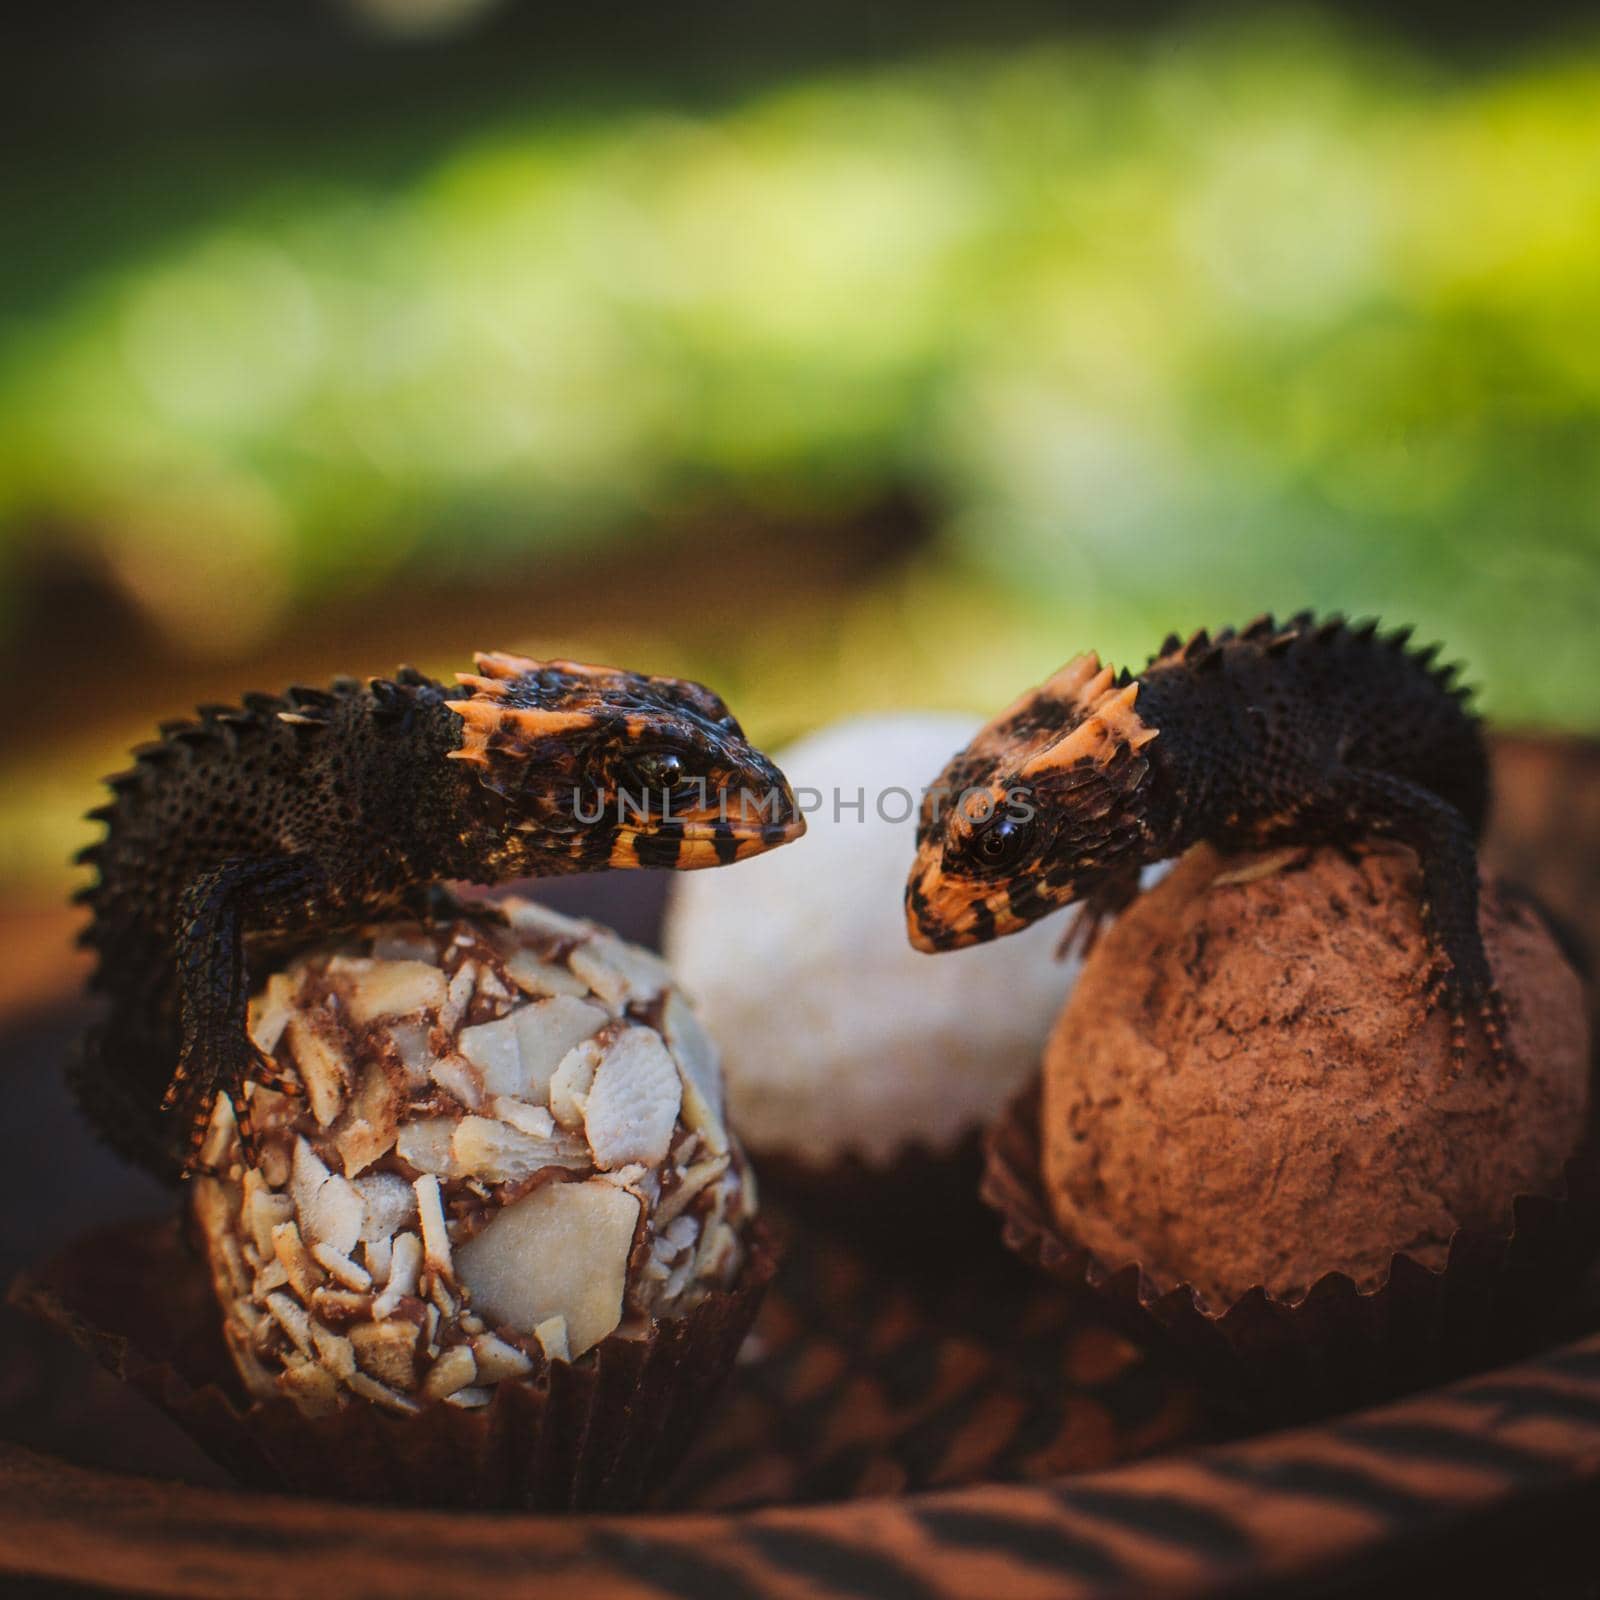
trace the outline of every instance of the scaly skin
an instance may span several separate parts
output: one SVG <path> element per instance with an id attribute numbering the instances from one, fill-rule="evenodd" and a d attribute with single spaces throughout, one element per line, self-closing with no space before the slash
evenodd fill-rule
<path id="1" fill-rule="evenodd" d="M 1436 649 L 1408 652 L 1409 629 L 1381 638 L 1374 622 L 1358 626 L 1302 613 L 1281 626 L 1264 616 L 1242 630 L 1169 639 L 1137 678 L 1082 655 L 992 721 L 953 759 L 925 800 L 906 900 L 911 943 L 925 951 L 953 949 L 1016 931 L 1056 908 L 1084 899 L 1088 929 L 1137 893 L 1139 869 L 1205 840 L 1229 850 L 1394 839 L 1411 847 L 1420 859 L 1423 919 L 1436 959 L 1424 982 L 1427 1004 L 1447 1003 L 1453 1022 L 1452 1053 L 1458 1067 L 1464 1053 L 1467 1016 L 1477 1013 L 1497 1065 L 1504 1060 L 1504 1014 L 1485 956 L 1479 925 L 1476 848 L 1487 810 L 1489 772 L 1480 728 L 1449 668 L 1434 669 Z"/>
<path id="2" fill-rule="evenodd" d="M 348 927 L 392 913 L 431 914 L 443 881 L 494 883 L 520 877 L 638 866 L 689 868 L 726 864 L 795 838 L 805 828 L 783 774 L 750 745 L 719 697 L 695 683 L 561 661 L 481 654 L 456 691 L 405 668 L 394 677 L 246 697 L 243 707 L 202 706 L 197 720 L 163 724 L 160 740 L 136 749 L 134 767 L 108 780 L 114 798 L 93 813 L 108 833 L 79 857 L 97 867 L 97 880 L 78 895 L 93 911 L 82 939 L 99 957 L 90 986 L 108 996 L 109 1012 L 87 1038 L 70 1072 L 80 1103 L 103 1136 L 125 1154 L 167 1177 L 191 1171 L 217 1093 L 227 1094 L 248 1138 L 244 1082 L 275 1077 L 245 1032 L 251 966 Z"/>

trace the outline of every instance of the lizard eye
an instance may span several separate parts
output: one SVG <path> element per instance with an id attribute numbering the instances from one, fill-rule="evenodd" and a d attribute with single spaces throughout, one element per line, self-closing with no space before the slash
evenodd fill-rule
<path id="1" fill-rule="evenodd" d="M 977 835 L 974 842 L 979 859 L 987 866 L 1000 867 L 1014 862 L 1023 854 L 1031 835 L 1031 828 L 1026 820 L 1001 814 Z"/>
<path id="2" fill-rule="evenodd" d="M 684 765 L 681 757 L 672 752 L 647 752 L 634 758 L 630 764 L 630 773 L 642 787 L 653 789 L 674 789 L 682 781 L 684 774 Z"/>

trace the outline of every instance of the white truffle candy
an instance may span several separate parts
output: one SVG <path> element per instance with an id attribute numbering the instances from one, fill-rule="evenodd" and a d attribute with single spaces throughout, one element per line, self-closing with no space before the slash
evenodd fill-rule
<path id="1" fill-rule="evenodd" d="M 251 1089 L 260 1164 L 246 1169 L 228 1117 L 212 1128 L 229 1175 L 196 1184 L 196 1207 L 240 1371 L 255 1393 L 285 1395 L 310 1413 L 365 1400 L 405 1415 L 431 1403 L 474 1408 L 545 1360 L 578 1360 L 606 1338 L 685 1311 L 738 1276 L 754 1191 L 725 1122 L 716 1048 L 659 959 L 591 925 L 515 900 L 504 911 L 443 929 L 394 923 L 272 974 L 251 1007 L 251 1033 L 284 1075 L 309 1091 L 299 1099 Z"/>
<path id="2" fill-rule="evenodd" d="M 958 715 L 917 714 L 846 721 L 799 742 L 777 757 L 799 794 L 820 795 L 800 844 L 754 858 L 733 874 L 682 874 L 672 881 L 664 938 L 669 964 L 720 1048 L 731 1114 L 748 1146 L 823 1166 L 847 1153 L 884 1166 L 913 1143 L 940 1152 L 989 1121 L 1038 1068 L 1043 1043 L 1081 965 L 1055 956 L 1074 910 L 990 944 L 929 957 L 908 943 L 903 906 L 922 794 L 977 728 L 978 720 Z"/>

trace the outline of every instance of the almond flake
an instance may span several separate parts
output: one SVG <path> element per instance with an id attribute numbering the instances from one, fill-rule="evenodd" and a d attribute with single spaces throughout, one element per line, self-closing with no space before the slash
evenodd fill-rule
<path id="1" fill-rule="evenodd" d="M 695 1242 L 699 1232 L 699 1223 L 692 1217 L 680 1215 L 667 1224 L 658 1237 L 675 1253 L 687 1248 Z"/>
<path id="2" fill-rule="evenodd" d="M 517 1092 L 522 1078 L 521 1059 L 514 1019 L 509 1016 L 464 1028 L 458 1038 L 457 1047 L 461 1055 L 479 1071 L 484 1089 L 491 1093 Z"/>
<path id="3" fill-rule="evenodd" d="M 312 1337 L 320 1363 L 337 1378 L 346 1379 L 355 1371 L 354 1347 L 349 1339 L 335 1333 L 318 1322 L 312 1321 L 310 1325 Z"/>
<path id="4" fill-rule="evenodd" d="M 671 971 L 659 957 L 608 932 L 601 931 L 571 953 L 568 964 L 614 1012 L 620 1011 L 630 1000 L 643 1002 L 652 999 L 671 986 Z"/>
<path id="5" fill-rule="evenodd" d="M 489 1404 L 493 1396 L 492 1388 L 469 1386 L 457 1390 L 445 1397 L 445 1403 L 465 1409 L 476 1408 Z"/>
<path id="6" fill-rule="evenodd" d="M 574 1047 L 563 1059 L 550 1081 L 549 1103 L 554 1120 L 566 1128 L 575 1129 L 583 1124 L 586 1101 L 600 1057 L 599 1047 L 591 1039 Z"/>
<path id="7" fill-rule="evenodd" d="M 530 1333 L 552 1316 L 566 1316 L 571 1352 L 577 1356 L 614 1330 L 620 1321 L 627 1263 L 640 1210 L 639 1200 L 610 1184 L 592 1181 L 548 1183 L 500 1211 L 458 1252 L 460 1278 L 480 1312 L 495 1321 Z"/>
<path id="8" fill-rule="evenodd" d="M 347 1256 L 335 1250 L 329 1244 L 318 1242 L 311 1246 L 311 1255 L 333 1277 L 347 1288 L 363 1291 L 371 1289 L 372 1284 L 371 1276 L 365 1270 Z"/>
<path id="9" fill-rule="evenodd" d="M 724 1281 L 731 1272 L 739 1253 L 739 1244 L 736 1232 L 725 1222 L 718 1220 L 706 1227 L 693 1267 L 694 1277 L 707 1282 Z"/>
<path id="10" fill-rule="evenodd" d="M 277 1261 L 283 1270 L 289 1283 L 302 1300 L 308 1300 L 323 1281 L 323 1274 L 312 1259 L 295 1222 L 291 1220 L 272 1229 L 272 1244 Z"/>
<path id="11" fill-rule="evenodd" d="M 365 1242 L 389 1239 L 393 1234 L 413 1221 L 417 1215 L 415 1194 L 411 1184 L 394 1172 L 379 1172 L 356 1179 L 354 1185 L 363 1202 L 364 1214 L 358 1237 Z"/>
<path id="12" fill-rule="evenodd" d="M 552 1139 L 555 1133 L 555 1122 L 550 1112 L 542 1106 L 532 1106 L 502 1094 L 492 1101 L 490 1107 L 496 1117 L 524 1133 L 540 1139 Z"/>
<path id="13" fill-rule="evenodd" d="M 429 1296 L 433 1308 L 437 1310 L 440 1318 L 446 1321 L 452 1320 L 457 1316 L 458 1304 L 454 1297 L 446 1286 L 442 1273 L 434 1273 L 430 1275 Z"/>
<path id="14" fill-rule="evenodd" d="M 611 1169 L 637 1160 L 651 1166 L 665 1159 L 682 1100 L 682 1083 L 675 1062 L 658 1034 L 643 1026 L 629 1028 L 612 1041 L 600 1058 L 584 1111 L 584 1129 L 598 1166 Z"/>
<path id="15" fill-rule="evenodd" d="M 550 1079 L 570 1049 L 594 1035 L 609 1019 L 600 1007 L 570 996 L 557 996 L 524 1004 L 502 1019 L 462 1032 L 462 1051 L 481 1063 L 486 1091 L 540 1105 L 548 1099 Z M 470 1051 L 468 1035 L 474 1035 Z"/>
<path id="16" fill-rule="evenodd" d="M 475 984 L 477 970 L 475 962 L 463 962 L 449 981 L 447 994 L 438 1016 L 438 1032 L 447 1038 L 455 1033 L 470 1004 Z"/>
<path id="17" fill-rule="evenodd" d="M 405 1074 L 408 1087 L 423 1088 L 430 1079 L 429 1070 L 434 1059 L 431 1041 L 431 1028 L 421 1021 L 398 1021 L 388 1024 L 386 1031 Z"/>
<path id="18" fill-rule="evenodd" d="M 353 1324 L 348 1335 L 357 1363 L 371 1375 L 396 1389 L 407 1390 L 415 1386 L 416 1353 L 421 1331 L 415 1323 L 400 1319 Z"/>
<path id="19" fill-rule="evenodd" d="M 693 1256 L 683 1259 L 672 1271 L 662 1289 L 662 1301 L 668 1301 L 676 1299 L 687 1285 L 694 1270 L 695 1262 Z"/>
<path id="20" fill-rule="evenodd" d="M 374 1303 L 374 1317 L 381 1320 L 392 1315 L 402 1297 L 416 1294 L 423 1262 L 423 1248 L 416 1233 L 406 1232 L 398 1235 L 393 1241 L 391 1267 L 385 1289 Z"/>
<path id="21" fill-rule="evenodd" d="M 302 1415 L 313 1418 L 328 1415 L 336 1411 L 339 1405 L 338 1384 L 329 1372 L 312 1361 L 302 1359 L 286 1364 L 274 1380 L 275 1387 L 289 1398 Z"/>
<path id="22" fill-rule="evenodd" d="M 357 1243 L 365 1214 L 365 1206 L 360 1192 L 348 1179 L 331 1173 L 303 1138 L 296 1141 L 290 1187 L 301 1231 L 307 1240 L 325 1243 L 342 1255 L 348 1255 Z"/>
<path id="23" fill-rule="evenodd" d="M 313 1356 L 314 1348 L 309 1317 L 303 1307 L 283 1291 L 275 1291 L 267 1295 L 265 1303 L 268 1310 L 299 1351 L 309 1359 Z"/>
<path id="24" fill-rule="evenodd" d="M 588 986 L 567 968 L 543 960 L 525 947 L 517 947 L 505 958 L 505 970 L 514 983 L 526 993 L 537 996 L 569 996 L 581 998 L 589 993 Z"/>
<path id="25" fill-rule="evenodd" d="M 271 975 L 262 991 L 249 1003 L 247 1030 L 252 1041 L 263 1054 L 270 1057 L 274 1054 L 293 1010 L 297 988 L 296 981 L 287 974 L 279 972 Z"/>
<path id="26" fill-rule="evenodd" d="M 213 1277 L 226 1278 L 217 1287 L 231 1298 L 248 1291 L 252 1275 L 243 1258 L 234 1227 L 234 1202 L 231 1188 L 215 1178 L 201 1177 L 195 1183 L 194 1210 L 203 1236 L 211 1247 Z"/>
<path id="27" fill-rule="evenodd" d="M 330 975 L 343 975 L 354 979 L 343 987 L 349 1017 L 359 1026 L 391 1015 L 409 1015 L 442 1007 L 448 998 L 445 974 L 429 960 L 384 960 L 366 961 L 335 958 L 327 964 Z"/>
<path id="28" fill-rule="evenodd" d="M 728 1150 L 729 1143 L 724 1114 L 724 1088 L 717 1048 L 690 1006 L 677 991 L 670 992 L 663 1017 L 664 1033 L 683 1078 L 683 1117 L 686 1125 L 701 1135 L 710 1151 L 718 1155 Z"/>
<path id="29" fill-rule="evenodd" d="M 334 1143 L 340 1154 L 345 1176 L 353 1178 L 392 1148 L 396 1140 L 402 1108 L 400 1086 L 389 1076 L 393 1070 L 378 1060 L 368 1063 L 333 1136 Z"/>
<path id="30" fill-rule="evenodd" d="M 286 1027 L 288 1042 L 313 1115 L 320 1127 L 326 1127 L 338 1117 L 351 1084 L 351 1070 L 342 1034 L 336 1019 L 325 1010 L 310 1014 L 297 1010 L 289 1017 Z"/>
<path id="31" fill-rule="evenodd" d="M 397 1136 L 396 1149 L 401 1158 L 421 1172 L 449 1175 L 451 1168 L 451 1147 L 457 1119 L 436 1117 L 417 1119 L 403 1123 Z"/>
<path id="32" fill-rule="evenodd" d="M 275 1192 L 268 1187 L 258 1169 L 246 1168 L 243 1180 L 242 1216 L 257 1250 L 264 1259 L 273 1254 L 272 1229 L 293 1217 L 293 1203 L 289 1196 Z"/>
<path id="33" fill-rule="evenodd" d="M 263 1301 L 267 1293 L 290 1284 L 289 1275 L 281 1260 L 274 1258 L 267 1262 L 257 1271 L 251 1289 L 252 1298 Z"/>
<path id="34" fill-rule="evenodd" d="M 442 1207 L 440 1187 L 437 1176 L 425 1174 L 414 1182 L 421 1226 L 424 1254 L 429 1266 L 447 1275 L 452 1275 L 451 1247 Z"/>
<path id="35" fill-rule="evenodd" d="M 387 1283 L 392 1263 L 392 1244 L 389 1238 L 363 1241 L 363 1252 L 365 1257 L 367 1268 L 375 1283 Z"/>
<path id="36" fill-rule="evenodd" d="M 325 1286 L 318 1289 L 312 1297 L 311 1308 L 322 1319 L 339 1318 L 346 1322 L 355 1317 L 362 1317 L 370 1313 L 371 1295 L 343 1289 Z"/>
<path id="37" fill-rule="evenodd" d="M 364 1372 L 357 1370 L 346 1382 L 351 1391 L 370 1401 L 406 1415 L 415 1415 L 420 1409 L 416 1402 L 367 1376 Z"/>
<path id="38" fill-rule="evenodd" d="M 520 932 L 543 935 L 551 939 L 563 942 L 585 940 L 595 931 L 596 924 L 567 917 L 538 902 L 519 897 L 510 897 L 501 902 L 500 908 L 506 915 L 512 926 Z"/>
<path id="39" fill-rule="evenodd" d="M 260 1170 L 267 1183 L 275 1190 L 282 1190 L 289 1184 L 291 1172 L 290 1146 L 286 1140 L 274 1139 L 266 1142 L 260 1154 Z"/>
<path id="40" fill-rule="evenodd" d="M 480 971 L 477 987 L 477 993 L 498 1000 L 511 1000 L 512 992 L 495 971 L 484 966 Z"/>
<path id="41" fill-rule="evenodd" d="M 538 1324 L 533 1331 L 548 1360 L 568 1362 L 572 1359 L 567 1321 L 564 1315 L 555 1315 Z"/>
<path id="42" fill-rule="evenodd" d="M 457 1101 L 471 1110 L 482 1106 L 485 1096 L 483 1076 L 474 1064 L 461 1054 L 450 1053 L 435 1061 L 429 1069 L 433 1080 Z"/>
<path id="43" fill-rule="evenodd" d="M 523 1351 L 490 1333 L 483 1333 L 472 1340 L 478 1379 L 487 1384 L 524 1375 L 532 1369 L 533 1362 Z"/>
<path id="44" fill-rule="evenodd" d="M 492 1183 L 518 1180 L 551 1165 L 579 1168 L 589 1165 L 589 1152 L 582 1142 L 564 1134 L 559 1138 L 538 1138 L 502 1121 L 468 1115 L 457 1124 L 452 1147 L 452 1174 L 469 1174 Z"/>
<path id="45" fill-rule="evenodd" d="M 227 1095 L 219 1093 L 215 1098 L 207 1131 L 198 1153 L 199 1162 L 202 1168 L 213 1170 L 221 1168 L 226 1160 L 236 1158 L 235 1145 L 236 1122 L 232 1105 Z"/>
<path id="46" fill-rule="evenodd" d="M 472 1351 L 467 1345 L 456 1345 L 445 1351 L 429 1370 L 422 1383 L 422 1393 L 429 1398 L 439 1400 L 473 1383 L 477 1376 L 477 1369 Z"/>
<path id="47" fill-rule="evenodd" d="M 729 1168 L 731 1156 L 724 1154 L 685 1169 L 678 1185 L 661 1200 L 654 1217 L 657 1226 L 662 1227 L 669 1223 L 709 1184 L 721 1177 Z"/>

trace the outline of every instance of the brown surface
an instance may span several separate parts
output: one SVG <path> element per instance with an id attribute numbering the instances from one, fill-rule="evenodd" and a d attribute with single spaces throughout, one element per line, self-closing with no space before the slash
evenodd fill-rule
<path id="1" fill-rule="evenodd" d="M 668 1518 L 520 1517 L 384 1511 L 182 1486 L 67 1466 L 15 1446 L 0 1446 L 0 1561 L 9 1570 L 162 1595 L 338 1596 L 529 1597 L 552 1600 L 723 1594 L 811 1600 L 819 1594 L 1030 1599 L 1235 1592 L 1249 1578 L 1251 1592 L 1327 1592 L 1334 1579 L 1358 1580 L 1365 1595 L 1407 1542 L 1432 1554 L 1413 1593 L 1520 1592 L 1561 1547 L 1554 1535 L 1600 1510 L 1600 1335 L 1550 1357 L 1340 1424 L 1040 1485 L 982 1486 L 942 1494 L 721 1516 L 697 1512 Z M 1481 1538 L 1492 1520 L 1511 1535 L 1504 1564 Z"/>
<path id="2" fill-rule="evenodd" d="M 1430 960 L 1417 906 L 1415 861 L 1405 852 L 1319 853 L 1240 883 L 1230 877 L 1270 863 L 1258 857 L 1223 858 L 1202 846 L 1123 915 L 1094 951 L 1051 1036 L 1044 1067 L 1044 1175 L 1057 1223 L 1114 1269 L 1138 1261 L 1161 1293 L 1185 1281 L 1218 1313 L 1255 1285 L 1292 1302 L 1327 1272 L 1345 1272 L 1365 1291 L 1382 1285 L 1397 1250 L 1438 1271 L 1458 1228 L 1509 1229 L 1514 1196 L 1555 1193 L 1585 1130 L 1589 1053 L 1580 983 L 1529 905 L 1486 890 L 1482 922 L 1488 953 L 1509 1011 L 1512 1062 L 1504 1077 L 1491 1071 L 1480 1030 L 1470 1029 L 1467 1065 L 1458 1076 L 1449 1071 L 1449 1018 L 1440 1007 L 1424 1018 L 1419 989 Z"/>

